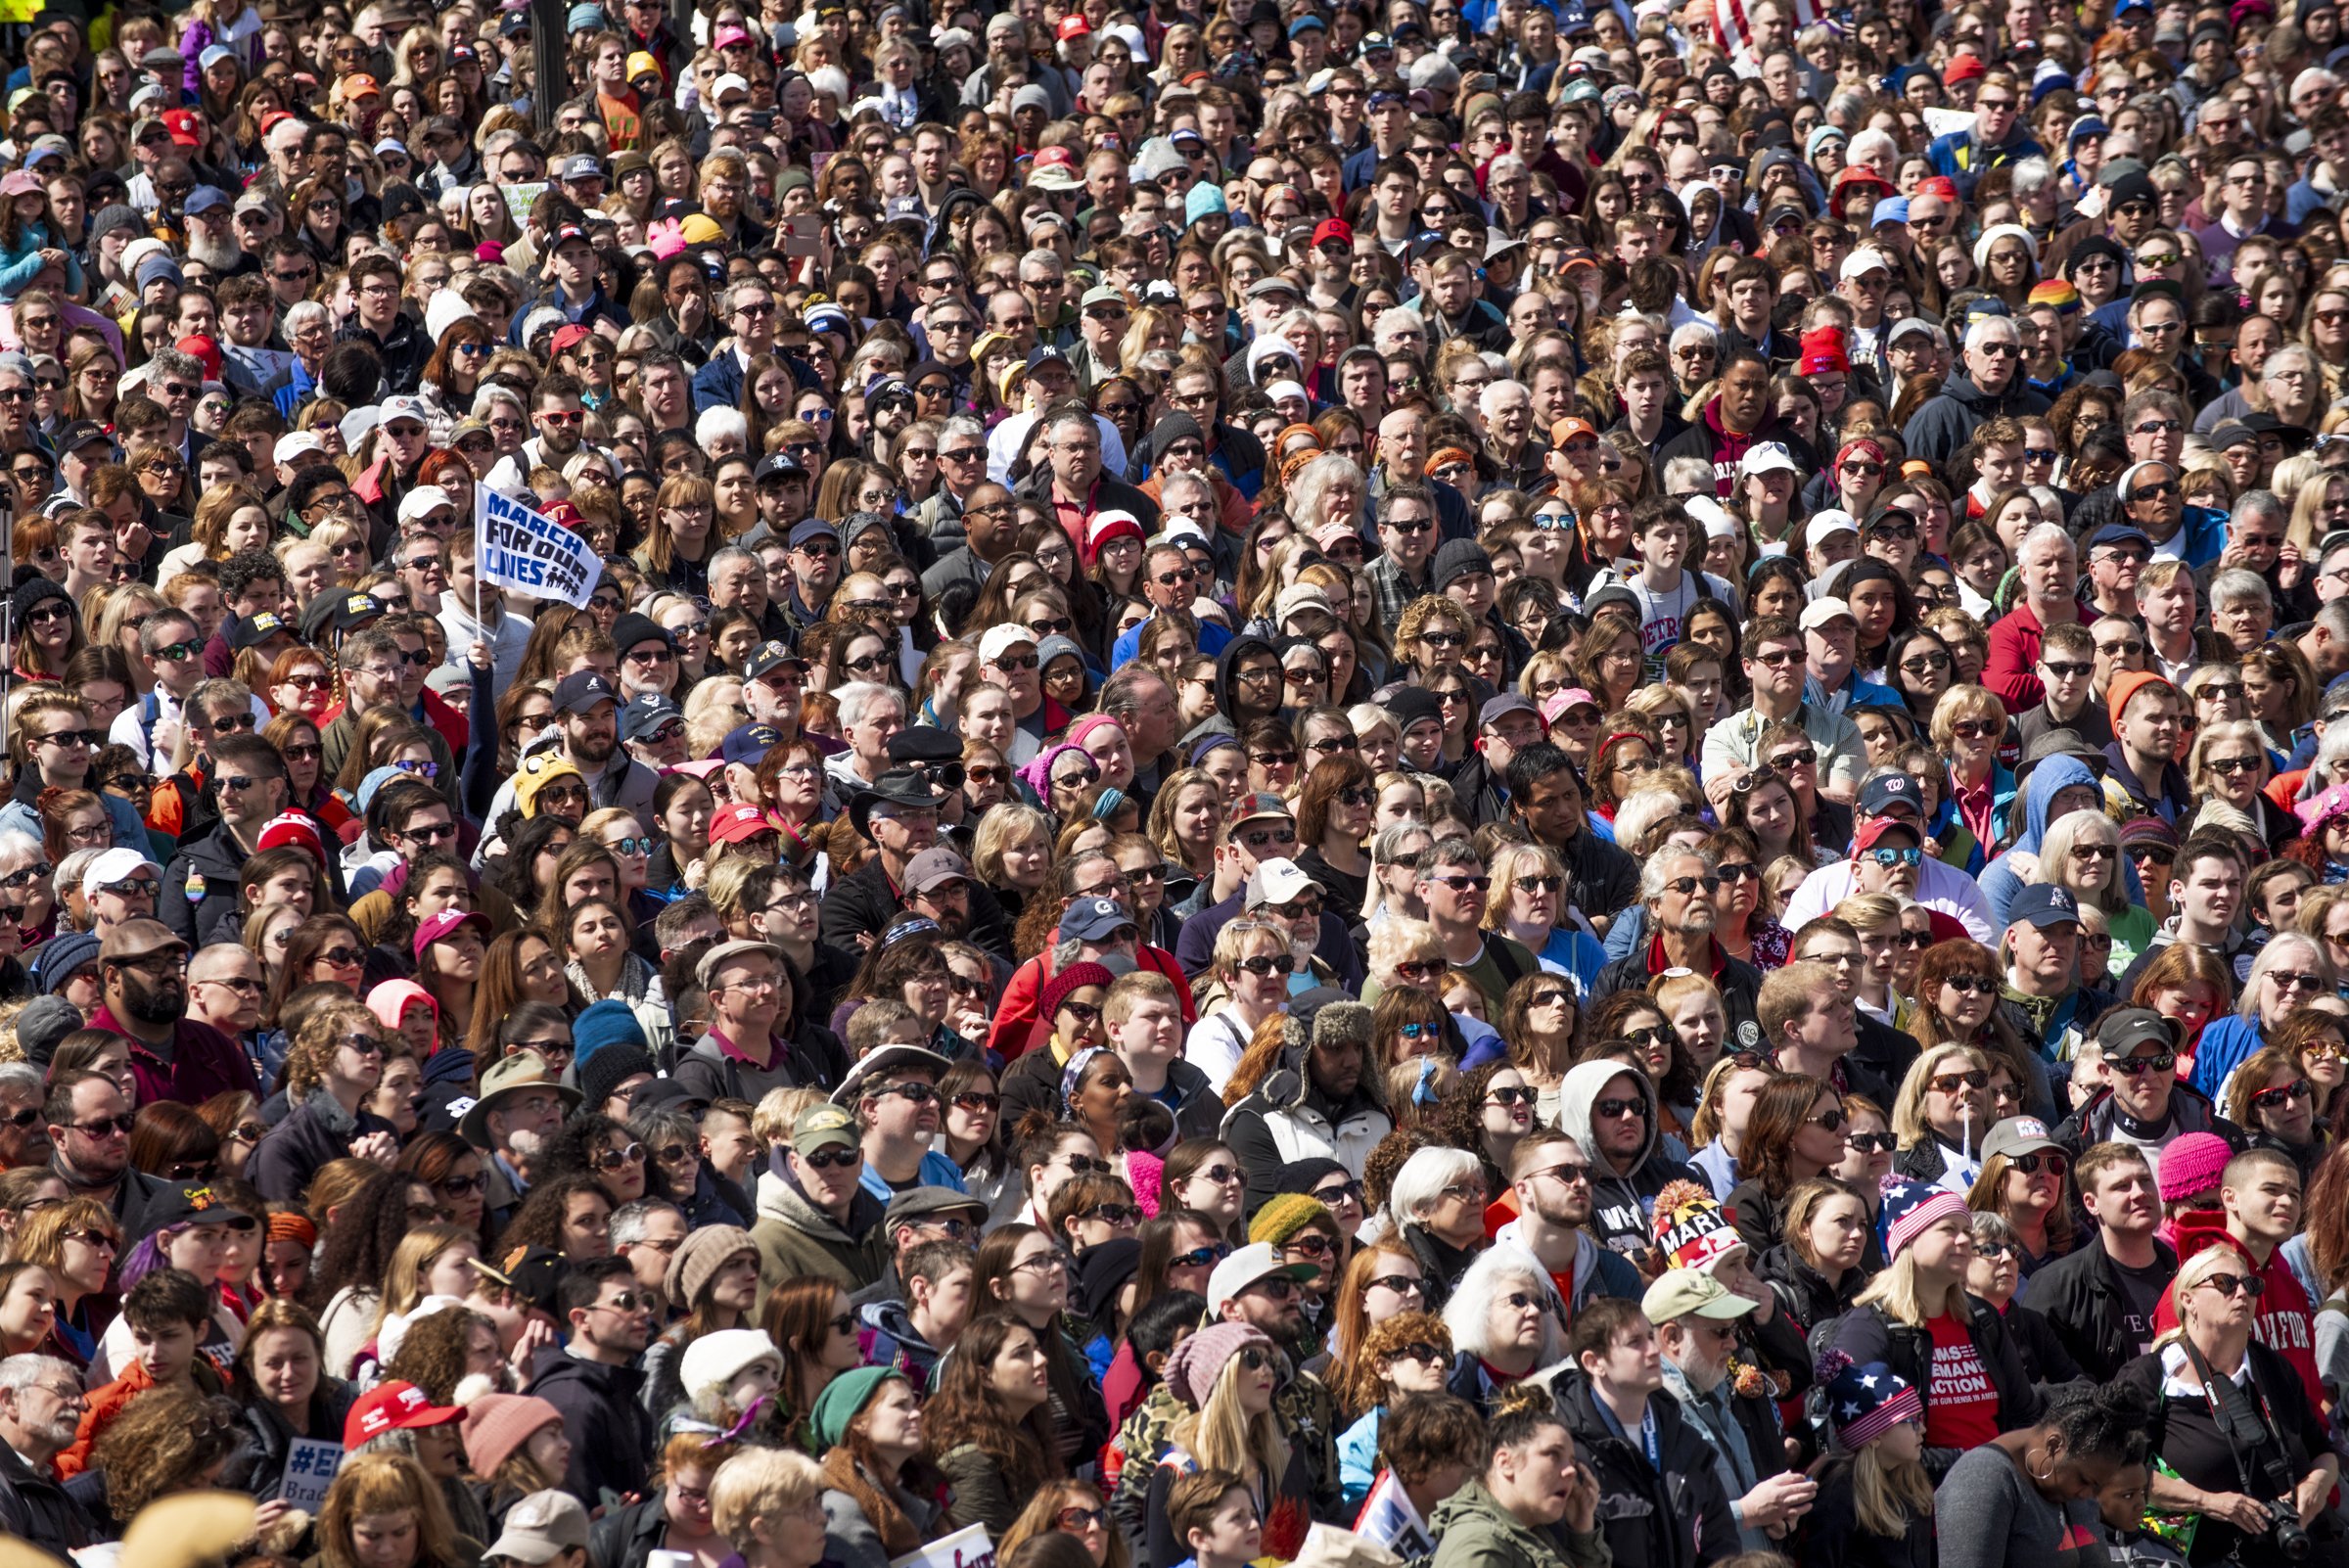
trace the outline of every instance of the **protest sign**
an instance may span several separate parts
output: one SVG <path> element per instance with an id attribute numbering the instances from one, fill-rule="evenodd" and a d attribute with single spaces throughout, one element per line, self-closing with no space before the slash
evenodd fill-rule
<path id="1" fill-rule="evenodd" d="M 983 1524 L 974 1524 L 929 1544 L 915 1551 L 892 1560 L 888 1568 L 994 1568 L 996 1554 Z"/>
<path id="2" fill-rule="evenodd" d="M 289 1446 L 283 1476 L 281 1496 L 292 1506 L 316 1515 L 321 1512 L 327 1493 L 345 1454 L 344 1447 L 339 1443 L 297 1437 Z"/>
<path id="3" fill-rule="evenodd" d="M 475 485 L 477 555 L 482 582 L 530 597 L 560 600 L 583 608 L 599 578 L 604 564 L 581 535 L 514 499 L 480 484 Z"/>

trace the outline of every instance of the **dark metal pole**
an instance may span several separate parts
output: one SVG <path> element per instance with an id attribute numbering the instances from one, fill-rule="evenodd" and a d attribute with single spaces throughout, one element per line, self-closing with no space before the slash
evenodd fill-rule
<path id="1" fill-rule="evenodd" d="M 555 126 L 558 105 L 568 95 L 567 59 L 567 7 L 564 0 L 531 0 L 533 75 L 535 79 L 532 97 L 533 125 L 542 133 Z"/>

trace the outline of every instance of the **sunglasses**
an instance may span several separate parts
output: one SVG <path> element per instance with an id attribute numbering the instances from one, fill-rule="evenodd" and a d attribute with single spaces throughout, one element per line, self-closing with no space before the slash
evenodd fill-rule
<path id="1" fill-rule="evenodd" d="M 2027 1175 L 2037 1175 L 2044 1170 L 2051 1176 L 2061 1178 L 2069 1169 L 2067 1156 L 2057 1152 L 2032 1152 L 2012 1156 L 2009 1162 L 2011 1168 Z"/>
<path id="2" fill-rule="evenodd" d="M 1849 1148 L 1865 1153 L 1892 1153 L 1896 1146 L 1895 1136 L 1889 1131 L 1866 1132 L 1856 1131 L 1845 1134 Z"/>
<path id="3" fill-rule="evenodd" d="M 2256 1092 L 2251 1097 L 2251 1103 L 2256 1109 L 2272 1111 L 2282 1109 L 2293 1101 L 2311 1098 L 2315 1087 L 2309 1079 L 2302 1078 L 2288 1084 Z"/>

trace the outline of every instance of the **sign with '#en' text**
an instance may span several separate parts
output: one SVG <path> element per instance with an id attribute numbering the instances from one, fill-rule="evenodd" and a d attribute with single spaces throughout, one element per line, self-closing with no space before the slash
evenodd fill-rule
<path id="1" fill-rule="evenodd" d="M 576 608 L 585 606 L 604 565 L 582 536 L 514 499 L 480 484 L 475 485 L 478 559 L 482 581 L 529 597 L 561 600 Z"/>
<path id="2" fill-rule="evenodd" d="M 294 1438 L 290 1444 L 283 1475 L 281 1498 L 290 1505 L 315 1515 L 321 1512 L 327 1493 L 345 1452 L 341 1444 L 306 1438 Z"/>
<path id="3" fill-rule="evenodd" d="M 994 1568 L 996 1554 L 983 1524 L 974 1524 L 927 1545 L 916 1551 L 892 1560 L 888 1568 Z"/>

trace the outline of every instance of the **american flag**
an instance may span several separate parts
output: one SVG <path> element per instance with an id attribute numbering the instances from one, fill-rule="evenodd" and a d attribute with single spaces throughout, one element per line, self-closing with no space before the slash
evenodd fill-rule
<path id="1" fill-rule="evenodd" d="M 1716 42 L 1743 73 L 1758 69 L 1759 62 L 1753 58 L 1750 31 L 1747 22 L 1747 9 L 1754 0 L 1714 0 Z M 1791 5 L 1794 13 L 1793 30 L 1796 34 L 1820 21 L 1822 12 L 1816 0 L 1779 0 L 1780 4 Z"/>

